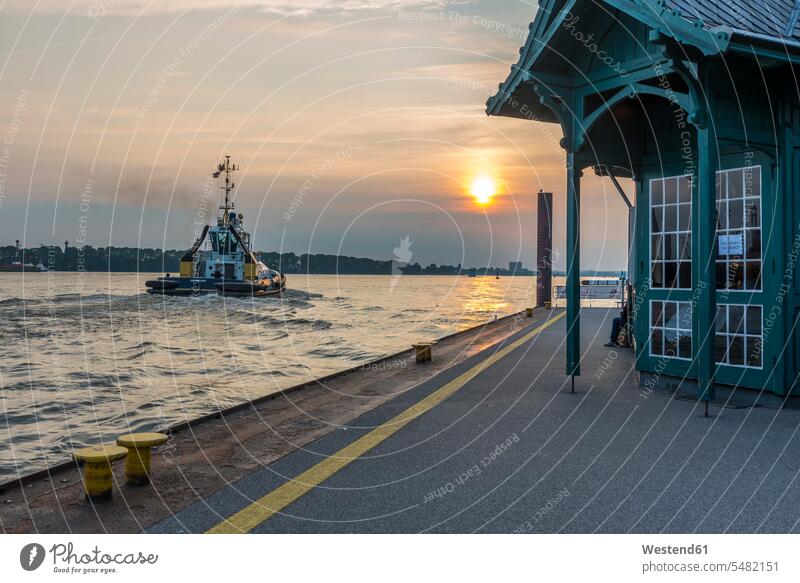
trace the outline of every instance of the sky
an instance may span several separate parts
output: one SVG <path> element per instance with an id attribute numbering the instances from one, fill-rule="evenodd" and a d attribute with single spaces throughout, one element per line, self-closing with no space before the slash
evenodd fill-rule
<path id="1" fill-rule="evenodd" d="M 556 268 L 564 268 L 564 153 L 558 146 L 559 126 L 485 116 L 485 103 L 516 62 L 537 4 L 518 0 L 248 0 L 236 3 L 213 0 L 0 0 L 0 245 L 19 239 L 28 247 L 41 244 L 186 248 L 216 213 L 218 186 L 209 176 L 224 154 L 240 165 L 235 200 L 258 250 L 327 253 L 389 259 L 404 236 L 411 238 L 411 262 L 473 266 L 535 263 L 536 193 L 541 189 L 554 192 Z M 583 179 L 582 262 L 583 269 L 621 269 L 626 261 L 626 208 L 609 182 L 587 175 Z M 491 177 L 498 189 L 488 204 L 478 204 L 469 187 L 477 177 Z"/>

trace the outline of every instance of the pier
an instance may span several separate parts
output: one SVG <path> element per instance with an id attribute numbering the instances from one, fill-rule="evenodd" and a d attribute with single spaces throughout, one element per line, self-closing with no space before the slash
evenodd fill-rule
<path id="1" fill-rule="evenodd" d="M 637 532 L 799 532 L 800 510 L 796 507 L 800 411 L 738 400 L 712 407 L 706 419 L 701 401 L 680 398 L 686 387 L 667 389 L 656 383 L 642 383 L 633 366 L 633 351 L 604 347 L 614 309 L 583 309 L 581 344 L 583 375 L 576 379 L 574 394 L 563 368 L 565 311 L 536 309 L 530 319 L 521 314 L 443 340 L 434 346 L 432 363 L 416 364 L 411 349 L 398 357 L 409 359 L 406 367 L 378 363 L 175 429 L 161 453 L 154 453 L 152 486 L 135 488 L 125 486 L 122 465 L 115 466 L 115 497 L 111 502 L 93 505 L 82 500 L 79 472 L 74 466 L 5 489 L 0 514 L 5 532 L 302 533 L 355 532 L 542 532 L 546 533 Z"/>

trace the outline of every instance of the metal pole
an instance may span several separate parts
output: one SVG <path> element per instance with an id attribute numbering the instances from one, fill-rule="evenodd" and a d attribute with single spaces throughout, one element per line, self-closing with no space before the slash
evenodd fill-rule
<path id="1" fill-rule="evenodd" d="M 700 60 L 699 75 L 706 98 L 706 116 L 697 131 L 698 157 L 697 178 L 692 207 L 694 228 L 693 281 L 693 344 L 696 357 L 699 398 L 706 403 L 706 416 L 709 401 L 714 398 L 714 380 L 716 368 L 714 351 L 716 304 L 716 281 L 715 277 L 716 257 L 716 174 L 718 158 L 717 141 L 713 126 L 711 96 L 708 66 L 706 60 Z"/>
<path id="2" fill-rule="evenodd" d="M 580 375 L 580 226 L 580 184 L 581 172 L 576 162 L 576 153 L 570 150 L 567 154 L 567 222 L 566 237 L 567 259 L 567 288 L 566 299 L 567 303 L 566 374 L 573 376 Z"/>

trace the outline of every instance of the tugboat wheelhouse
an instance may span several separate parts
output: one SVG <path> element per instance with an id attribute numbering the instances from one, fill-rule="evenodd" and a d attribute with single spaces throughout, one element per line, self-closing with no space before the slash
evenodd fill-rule
<path id="1" fill-rule="evenodd" d="M 487 114 L 560 124 L 567 161 L 567 375 L 580 375 L 580 216 L 582 171 L 590 169 L 601 176 L 632 178 L 636 193 L 630 271 L 635 290 L 633 318 L 637 370 L 698 381 L 700 399 L 712 400 L 716 384 L 750 387 L 782 395 L 797 393 L 800 354 L 797 257 L 800 249 L 800 108 L 798 77 L 800 58 L 800 0 L 542 0 L 519 59 L 487 105 Z"/>

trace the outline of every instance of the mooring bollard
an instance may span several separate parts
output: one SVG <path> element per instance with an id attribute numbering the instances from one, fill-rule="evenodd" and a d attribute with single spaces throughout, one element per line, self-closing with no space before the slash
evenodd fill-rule
<path id="1" fill-rule="evenodd" d="M 86 499 L 95 502 L 109 500 L 112 495 L 112 462 L 127 457 L 128 449 L 115 445 L 106 445 L 104 446 L 92 446 L 77 450 L 72 454 L 76 460 L 84 464 L 83 480 Z"/>
<path id="2" fill-rule="evenodd" d="M 164 444 L 168 439 L 167 435 L 160 433 L 135 433 L 121 436 L 117 439 L 117 445 L 127 448 L 128 453 L 125 467 L 126 483 L 130 485 L 143 485 L 149 483 L 151 455 L 151 448 L 154 446 Z"/>
<path id="3" fill-rule="evenodd" d="M 432 360 L 432 343 L 419 343 L 413 345 L 415 352 L 416 362 L 421 363 L 428 362 Z"/>
<path id="4" fill-rule="evenodd" d="M 533 314 L 533 308 L 526 308 L 526 317 L 531 318 L 532 318 Z"/>

